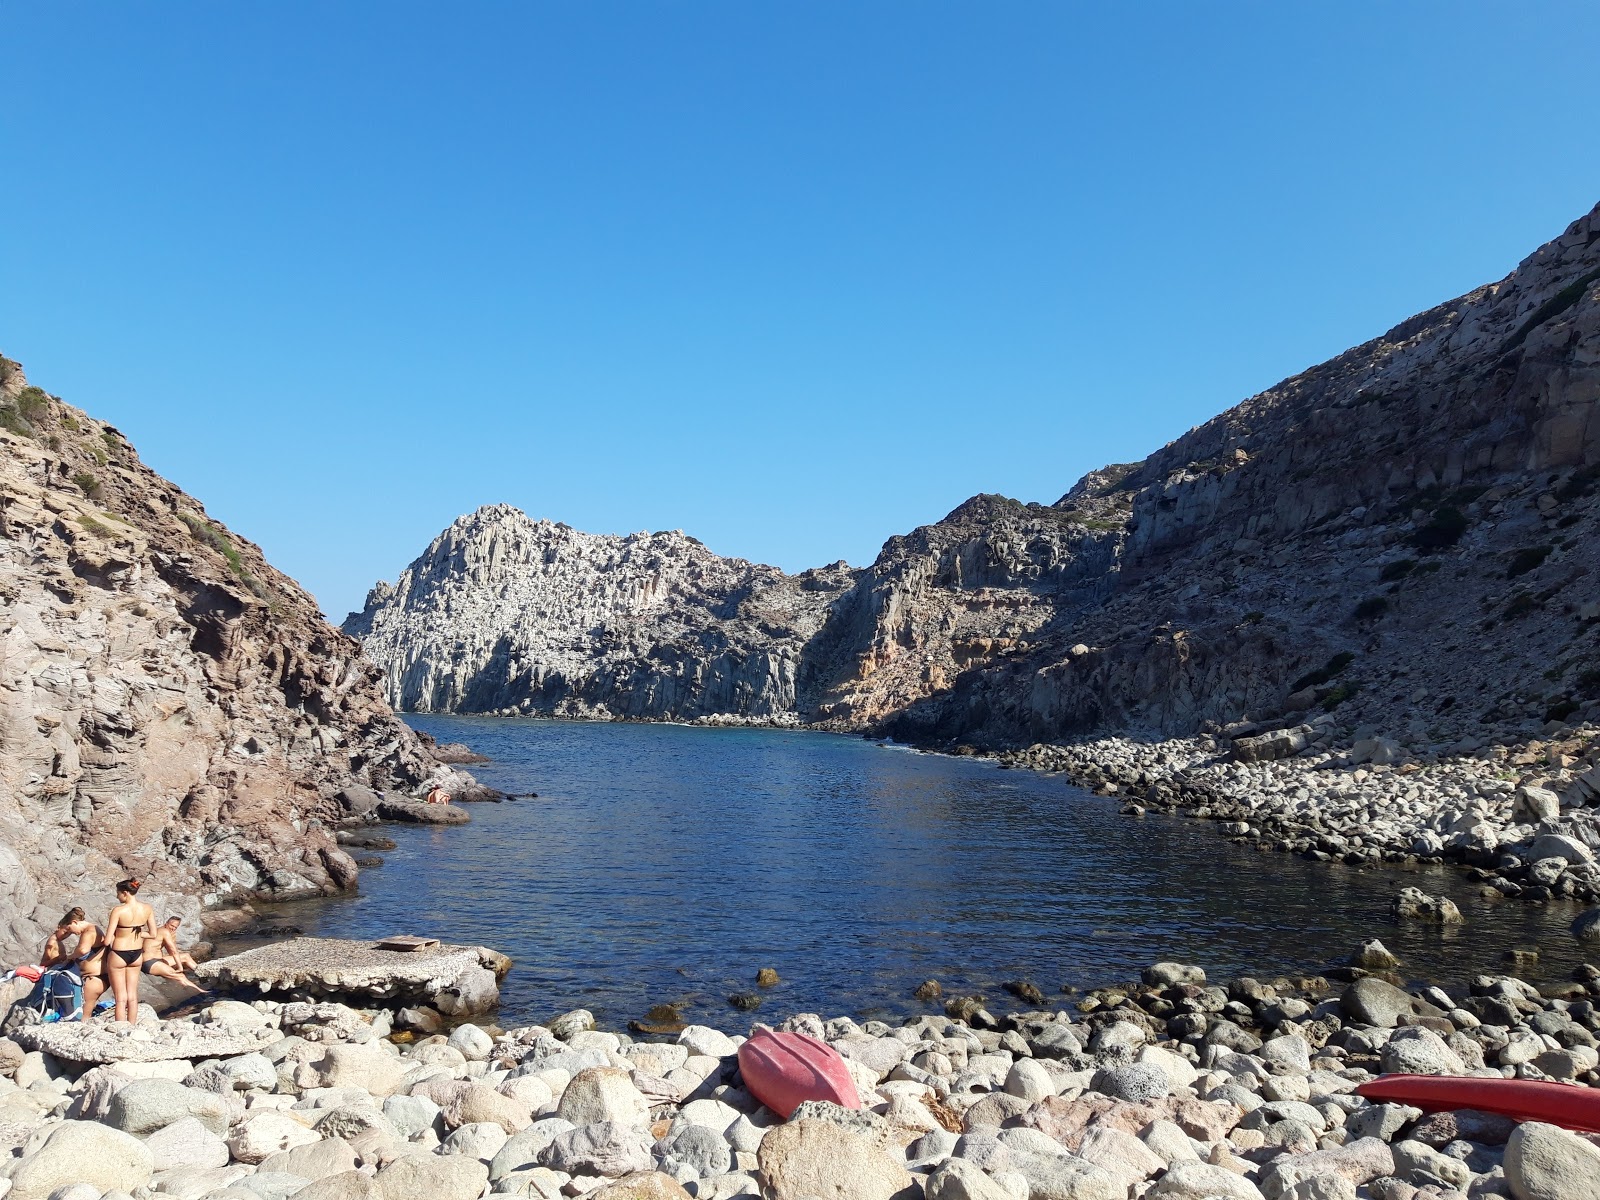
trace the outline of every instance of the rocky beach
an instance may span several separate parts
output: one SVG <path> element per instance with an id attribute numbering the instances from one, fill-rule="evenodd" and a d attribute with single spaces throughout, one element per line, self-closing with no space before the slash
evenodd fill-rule
<path id="1" fill-rule="evenodd" d="M 119 1027 L 29 1026 L 0 1041 L 0 1132 L 12 1153 L 0 1167 L 0 1189 L 13 1200 L 281 1200 L 472 1200 L 489 1194 L 597 1200 L 807 1200 L 1130 1200 L 1144 1196 L 1191 1200 L 1585 1200 L 1600 1186 L 1600 1138 L 1469 1110 L 1437 1112 L 1364 1100 L 1355 1089 L 1382 1072 L 1559 1081 L 1579 1089 L 1600 1082 L 1600 968 L 1539 990 L 1503 975 L 1406 990 L 1381 942 L 1361 945 L 1350 966 L 1317 976 L 1209 981 L 1197 966 L 1158 962 L 1132 982 L 1093 991 L 1054 1011 L 1021 982 L 1010 997 L 940 996 L 936 980 L 921 989 L 930 1011 L 897 1026 L 796 1013 L 778 1026 L 824 1038 L 844 1057 L 863 1108 L 810 1101 L 783 1122 L 756 1102 L 738 1074 L 738 1038 L 694 1024 L 646 1039 L 598 1028 L 586 1010 L 554 1014 L 543 1024 L 502 1030 L 482 1017 L 427 1034 L 395 1008 L 284 996 L 210 1001 L 192 1014 Z"/>

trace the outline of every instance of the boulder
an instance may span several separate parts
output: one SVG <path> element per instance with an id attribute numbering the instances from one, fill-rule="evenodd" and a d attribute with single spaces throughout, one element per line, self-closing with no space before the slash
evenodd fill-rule
<path id="1" fill-rule="evenodd" d="M 359 1044 L 334 1044 L 329 1046 L 320 1059 L 303 1064 L 294 1077 L 301 1087 L 358 1088 L 377 1098 L 389 1096 L 399 1090 L 410 1068 L 407 1063 L 378 1041 Z"/>
<path id="2" fill-rule="evenodd" d="M 484 1061 L 493 1052 L 493 1039 L 479 1027 L 471 1023 L 464 1023 L 452 1031 L 448 1039 L 448 1044 L 459 1051 L 467 1061 Z"/>
<path id="3" fill-rule="evenodd" d="M 307 1179 L 318 1179 L 352 1169 L 356 1166 L 356 1154 L 349 1144 L 338 1138 L 331 1138 L 269 1154 L 258 1166 L 258 1172 L 294 1175 Z"/>
<path id="4" fill-rule="evenodd" d="M 733 1164 L 729 1144 L 714 1131 L 704 1126 L 680 1122 L 669 1128 L 668 1132 L 655 1146 L 654 1152 L 661 1168 L 676 1178 L 683 1178 L 681 1172 L 687 1171 L 695 1178 L 707 1178 L 727 1173 Z"/>
<path id="5" fill-rule="evenodd" d="M 373 1177 L 359 1170 L 352 1169 L 327 1176 L 306 1185 L 292 1194 L 299 1200 L 378 1200 L 381 1195 Z"/>
<path id="6" fill-rule="evenodd" d="M 496 1154 L 490 1165 L 490 1179 L 496 1181 L 514 1172 L 538 1166 L 539 1155 L 559 1136 L 576 1128 L 570 1122 L 553 1117 L 541 1120 L 512 1136 Z"/>
<path id="7" fill-rule="evenodd" d="M 1015 1200 L 1013 1194 L 975 1165 L 961 1158 L 950 1158 L 938 1166 L 928 1178 L 925 1187 L 925 1200 Z"/>
<path id="8" fill-rule="evenodd" d="M 1157 1182 L 1147 1195 L 1175 1200 L 1263 1200 L 1262 1192 L 1247 1179 L 1223 1167 L 1197 1162 L 1177 1164 Z"/>
<path id="9" fill-rule="evenodd" d="M 1560 815 L 1560 799 L 1556 793 L 1548 789 L 1535 786 L 1522 786 L 1516 790 L 1512 816 L 1513 823 L 1535 825 L 1547 820 L 1557 820 Z"/>
<path id="10" fill-rule="evenodd" d="M 90 1183 L 104 1191 L 132 1192 L 150 1183 L 154 1159 L 146 1145 L 130 1134 L 93 1122 L 66 1121 L 34 1134 L 23 1147 L 22 1156 L 7 1163 L 3 1169 L 10 1182 L 9 1200 L 45 1200 L 58 1188 L 68 1184 Z"/>
<path id="11" fill-rule="evenodd" d="M 1565 859 L 1569 863 L 1576 864 L 1594 861 L 1595 854 L 1585 843 L 1567 835 L 1546 833 L 1534 838 L 1523 857 L 1528 861 L 1557 857 Z"/>
<path id="12" fill-rule="evenodd" d="M 1458 907 L 1447 897 L 1430 895 L 1414 887 L 1407 887 L 1402 889 L 1393 903 L 1392 911 L 1395 918 L 1437 922 L 1443 924 L 1461 924 L 1464 919 Z"/>
<path id="13" fill-rule="evenodd" d="M 1445 1015 L 1441 1010 L 1378 978 L 1367 976 L 1355 981 L 1340 997 L 1340 1012 L 1346 1019 L 1359 1024 L 1394 1029 L 1404 1019 L 1424 1016 L 1441 1017 Z"/>
<path id="14" fill-rule="evenodd" d="M 691 1200 L 690 1194 L 673 1176 L 657 1171 L 631 1173 L 617 1180 L 585 1194 L 585 1200 Z M 708 1192 L 702 1191 L 697 1194 L 705 1197 Z M 730 1195 L 734 1193 L 711 1193 Z"/>
<path id="15" fill-rule="evenodd" d="M 165 1126 L 146 1138 L 145 1143 L 153 1157 L 153 1170 L 164 1171 L 180 1168 L 208 1169 L 227 1166 L 229 1159 L 229 1148 L 222 1138 L 194 1117 L 184 1117 Z"/>
<path id="16" fill-rule="evenodd" d="M 1571 935 L 1582 944 L 1589 946 L 1600 946 L 1600 905 L 1587 910 L 1574 919 L 1570 927 Z"/>
<path id="17" fill-rule="evenodd" d="M 270 1155 L 319 1141 L 319 1135 L 286 1113 L 264 1110 L 247 1116 L 233 1131 L 226 1143 L 233 1158 L 244 1163 L 258 1164 Z"/>
<path id="18" fill-rule="evenodd" d="M 1515 1200 L 1578 1200 L 1600 1194 L 1600 1147 L 1565 1129 L 1539 1122 L 1523 1122 L 1513 1131 L 1507 1142 L 1504 1161 L 1506 1179 Z"/>
<path id="19" fill-rule="evenodd" d="M 488 1182 L 489 1171 L 487 1165 L 475 1158 L 461 1155 L 413 1155 L 399 1158 L 379 1171 L 375 1179 L 378 1197 L 386 1200 L 476 1200 Z"/>
<path id="20" fill-rule="evenodd" d="M 868 1138 L 825 1120 L 803 1119 L 772 1127 L 763 1138 L 757 1153 L 757 1164 L 765 1183 L 764 1200 L 803 1200 L 809 1196 L 826 1200 L 888 1200 L 912 1185 L 912 1177 L 903 1165 Z"/>
<path id="21" fill-rule="evenodd" d="M 116 1091 L 108 1104 L 104 1122 L 111 1127 L 136 1136 L 146 1136 L 185 1117 L 195 1118 L 210 1132 L 219 1136 L 226 1134 L 233 1113 L 227 1101 L 215 1093 L 188 1087 L 165 1079 L 142 1079 L 131 1082 Z"/>
<path id="22" fill-rule="evenodd" d="M 1384 1046 L 1379 1057 L 1384 1073 L 1440 1075 L 1461 1075 L 1466 1073 L 1466 1065 L 1460 1056 L 1435 1032 L 1423 1026 L 1411 1026 L 1397 1031 Z"/>
<path id="23" fill-rule="evenodd" d="M 1206 972 L 1199 966 L 1170 962 L 1158 962 L 1143 970 L 1142 979 L 1146 986 L 1159 988 L 1163 988 L 1181 984 L 1204 986 L 1206 982 Z"/>
<path id="24" fill-rule="evenodd" d="M 651 1170 L 653 1166 L 652 1153 L 653 1140 L 648 1129 L 636 1122 L 599 1121 L 558 1134 L 538 1156 L 538 1163 L 572 1175 L 597 1175 L 615 1178 L 634 1172 Z"/>
<path id="25" fill-rule="evenodd" d="M 596 1023 L 592 1012 L 586 1009 L 576 1009 L 563 1014 L 550 1021 L 547 1027 L 552 1037 L 562 1041 L 567 1041 L 580 1032 L 587 1032 L 594 1029 Z"/>
<path id="26" fill-rule="evenodd" d="M 644 1121 L 650 1104 L 634 1084 L 628 1071 L 612 1067 L 599 1067 L 584 1070 L 571 1080 L 561 1097 L 556 1115 L 579 1126 L 600 1122 L 638 1123 Z"/>

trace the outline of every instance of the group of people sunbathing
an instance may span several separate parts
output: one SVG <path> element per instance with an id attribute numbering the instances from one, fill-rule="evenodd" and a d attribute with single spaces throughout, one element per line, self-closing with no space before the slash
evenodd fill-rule
<path id="1" fill-rule="evenodd" d="M 138 1022 L 138 992 L 141 973 L 168 979 L 199 994 L 206 990 L 186 977 L 185 971 L 195 968 L 195 960 L 178 948 L 176 937 L 182 918 L 173 916 L 158 925 L 152 907 L 136 898 L 141 884 L 136 878 L 116 883 L 117 906 L 109 913 L 104 931 L 87 918 L 82 907 L 70 908 L 45 943 L 40 966 L 46 970 L 64 971 L 81 976 L 83 1016 L 92 1015 L 108 986 L 114 998 L 114 1021 Z"/>

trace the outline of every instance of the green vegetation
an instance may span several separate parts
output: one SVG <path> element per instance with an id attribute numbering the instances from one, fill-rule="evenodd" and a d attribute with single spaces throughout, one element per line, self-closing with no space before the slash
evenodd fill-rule
<path id="1" fill-rule="evenodd" d="M 79 472 L 72 476 L 73 483 L 88 496 L 95 497 L 100 494 L 101 486 L 99 479 L 93 474 L 86 472 Z"/>
<path id="2" fill-rule="evenodd" d="M 1356 657 L 1353 652 L 1341 651 L 1330 658 L 1324 666 L 1301 677 L 1291 685 L 1290 692 L 1298 692 L 1307 687 L 1319 686 L 1330 681 L 1343 671 Z"/>
<path id="3" fill-rule="evenodd" d="M 1354 616 L 1359 621 L 1365 621 L 1375 619 L 1383 614 L 1389 608 L 1389 602 L 1386 597 L 1374 596 L 1361 601 L 1354 610 Z"/>
<path id="4" fill-rule="evenodd" d="M 1520 549 L 1514 553 L 1506 575 L 1508 579 L 1521 576 L 1539 567 L 1553 550 L 1552 545 L 1542 545 Z"/>
<path id="5" fill-rule="evenodd" d="M 1356 694 L 1359 689 L 1356 684 L 1347 681 L 1341 683 L 1330 692 L 1322 701 L 1322 707 L 1325 712 L 1331 712 L 1341 703 Z"/>
<path id="6" fill-rule="evenodd" d="M 1414 532 L 1411 538 L 1413 546 L 1425 552 L 1433 552 L 1454 546 L 1464 534 L 1469 524 L 1468 519 L 1460 509 L 1452 505 L 1444 505 L 1435 511 L 1431 521 Z"/>
<path id="7" fill-rule="evenodd" d="M 1124 522 L 1095 518 L 1078 518 L 1077 523 L 1090 530 L 1100 532 L 1108 532 L 1123 529 Z"/>
<path id="8" fill-rule="evenodd" d="M 109 538 L 115 535 L 113 530 L 90 514 L 79 514 L 76 518 L 77 523 L 86 530 L 98 536 Z"/>
<path id="9" fill-rule="evenodd" d="M 63 412 L 60 417 L 60 423 L 63 428 L 72 433 L 77 433 L 81 431 L 81 425 L 71 413 Z"/>
<path id="10" fill-rule="evenodd" d="M 276 611 L 277 602 L 271 591 L 248 571 L 239 552 L 223 530 L 213 523 L 190 514 L 180 514 L 181 518 L 188 527 L 196 540 L 210 547 L 222 556 L 237 579 L 259 598 L 265 601 Z"/>
<path id="11" fill-rule="evenodd" d="M 1386 564 L 1380 573 L 1380 579 L 1385 582 L 1401 579 L 1411 573 L 1417 566 L 1417 561 L 1413 559 L 1405 559 Z"/>
<path id="12" fill-rule="evenodd" d="M 1534 329 L 1568 310 L 1579 302 L 1591 284 L 1600 279 L 1600 268 L 1586 274 L 1559 291 L 1535 310 L 1501 348 L 1500 354 L 1504 355 L 1519 347 Z"/>
<path id="13" fill-rule="evenodd" d="M 1253 625 L 1261 623 L 1264 619 L 1265 615 L 1263 611 L 1255 610 L 1245 614 L 1243 618 L 1244 623 Z"/>
<path id="14" fill-rule="evenodd" d="M 31 424 L 35 424 L 49 410 L 49 397 L 41 388 L 30 386 L 22 390 L 16 398 L 15 405 L 20 415 Z"/>

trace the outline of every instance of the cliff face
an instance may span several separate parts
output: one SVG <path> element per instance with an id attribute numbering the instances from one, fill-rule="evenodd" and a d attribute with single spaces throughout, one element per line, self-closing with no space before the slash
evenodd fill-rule
<path id="1" fill-rule="evenodd" d="M 714 715 L 778 722 L 793 718 L 799 702 L 802 651 L 824 622 L 830 604 L 854 579 L 842 564 L 792 578 L 773 568 L 718 556 L 679 532 L 618 536 L 589 535 L 549 521 L 535 521 L 510 506 L 494 504 L 454 521 L 392 586 L 380 583 L 344 625 L 382 670 L 387 693 L 396 706 L 409 711 L 517 711 L 540 714 L 689 720 Z"/>
<path id="2" fill-rule="evenodd" d="M 485 514 L 463 519 L 348 625 L 384 669 L 390 697 L 401 706 L 582 712 L 598 702 L 617 715 L 682 717 L 727 712 L 847 730 L 875 730 L 932 743 L 1023 744 L 1098 732 L 1177 735 L 1214 723 L 1326 708 L 1351 732 L 1367 725 L 1412 743 L 1442 748 L 1492 736 L 1532 737 L 1549 722 L 1599 717 L 1597 543 L 1595 526 L 1600 470 L 1600 208 L 1527 258 L 1514 272 L 1255 396 L 1138 462 L 1092 472 L 1051 507 L 980 495 L 937 523 L 889 541 L 873 565 L 854 578 L 840 567 L 793 582 L 741 563 L 749 584 L 731 584 L 711 556 L 647 539 L 605 541 L 607 554 L 633 564 L 627 588 L 594 583 L 614 571 L 544 544 L 600 544 L 552 525 L 486 574 L 452 548 Z M 677 583 L 677 562 L 697 564 L 704 588 Z M 692 704 L 663 679 L 695 681 Z M 492 687 L 473 690 L 487 663 Z M 776 616 L 751 620 L 764 603 Z"/>
<path id="3" fill-rule="evenodd" d="M 159 912 L 197 912 L 201 902 L 251 895 L 285 899 L 353 885 L 358 869 L 322 826 L 340 813 L 333 794 L 353 782 L 380 788 L 413 787 L 446 772 L 384 702 L 357 644 L 325 623 L 309 596 L 265 562 L 258 549 L 208 518 L 199 503 L 140 463 L 131 445 L 115 430 L 27 384 L 18 364 L 0 358 L 0 803 L 0 955 L 33 954 L 49 926 L 73 903 L 100 914 L 114 902 L 108 883 L 137 874 Z"/>

